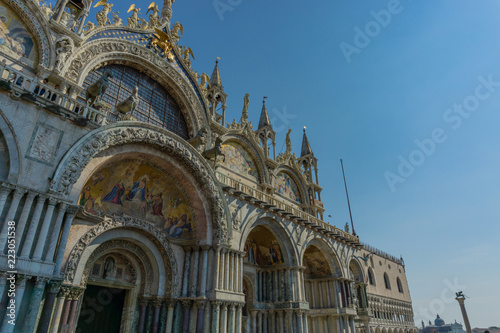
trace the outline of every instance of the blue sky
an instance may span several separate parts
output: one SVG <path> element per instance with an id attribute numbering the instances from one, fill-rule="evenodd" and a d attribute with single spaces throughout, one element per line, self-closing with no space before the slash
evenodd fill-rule
<path id="1" fill-rule="evenodd" d="M 456 288 L 464 291 L 472 327 L 499 325 L 498 288 L 496 282 L 500 274 L 499 251 L 500 178 L 498 174 L 500 163 L 500 19 L 500 2 L 492 0 L 472 1 L 457 0 L 425 1 L 374 1 L 346 0 L 310 2 L 298 1 L 260 1 L 238 0 L 196 1 L 179 0 L 174 3 L 173 22 L 180 21 L 184 27 L 184 35 L 180 43 L 191 47 L 195 53 L 194 70 L 211 74 L 216 56 L 220 57 L 222 81 L 228 94 L 228 121 L 240 117 L 244 93 L 250 93 L 250 119 L 257 124 L 263 95 L 268 96 L 267 105 L 277 133 L 277 151 L 284 150 L 285 131 L 291 127 L 294 150 L 299 155 L 303 125 L 307 127 L 308 137 L 319 163 L 320 184 L 324 187 L 322 198 L 332 223 L 341 226 L 349 219 L 339 160 L 344 160 L 356 230 L 361 240 L 392 254 L 404 257 L 417 322 L 433 320 L 437 313 L 448 322 L 463 321 L 456 301 L 451 297 Z M 347 58 L 340 45 L 356 45 L 356 31 L 367 29 L 371 35 L 369 43 L 358 36 L 358 50 Z M 372 24 L 380 10 L 392 11 L 390 22 L 385 18 L 384 26 Z M 114 8 L 126 22 L 128 5 L 116 2 Z M 402 160 L 409 162 L 411 157 L 415 165 L 412 170 L 398 171 Z M 464 104 L 473 111 L 462 110 L 463 116 L 453 110 L 455 104 Z M 137 2 L 144 17 L 149 2 Z M 427 155 L 416 143 L 427 143 Z M 89 17 L 95 22 L 95 12 Z"/>

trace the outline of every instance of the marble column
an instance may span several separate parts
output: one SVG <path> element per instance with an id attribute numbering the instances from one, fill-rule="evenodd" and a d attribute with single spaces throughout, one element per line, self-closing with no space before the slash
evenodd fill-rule
<path id="1" fill-rule="evenodd" d="M 51 281 L 46 284 L 46 294 L 45 299 L 38 324 L 37 333 L 48 333 L 54 307 L 57 295 L 60 289 L 60 281 Z"/>
<path id="2" fill-rule="evenodd" d="M 202 333 L 209 333 L 210 331 L 210 302 L 206 301 L 205 300 L 204 307 L 204 317 L 203 322 Z"/>
<path id="3" fill-rule="evenodd" d="M 223 290 L 225 289 L 224 284 L 225 278 L 224 280 L 226 272 L 225 267 L 225 255 L 226 251 L 225 249 L 221 249 L 219 257 L 220 257 L 219 272 L 219 277 L 218 275 L 219 282 L 218 287 L 219 285 L 219 290 Z"/>
<path id="4" fill-rule="evenodd" d="M 89 11 L 87 10 L 85 10 L 81 16 L 81 19 L 78 26 L 76 33 L 78 35 L 82 34 L 82 33 L 86 19 L 89 14 Z"/>
<path id="5" fill-rule="evenodd" d="M 283 320 L 284 320 L 283 315 L 283 311 L 278 311 L 278 322 L 277 324 L 278 328 L 277 332 L 282 333 L 284 332 L 284 325 L 286 325 Z"/>
<path id="6" fill-rule="evenodd" d="M 226 250 L 225 253 L 225 260 L 224 279 L 224 290 L 226 290 L 226 292 L 229 288 L 230 270 L 229 268 L 230 256 L 229 250 Z"/>
<path id="7" fill-rule="evenodd" d="M 59 275 L 63 259 L 66 246 L 70 231 L 74 215 L 76 214 L 78 208 L 74 206 L 67 209 L 64 221 L 63 229 L 61 234 L 59 246 L 57 250 L 56 255 L 54 270 L 53 275 Z"/>
<path id="8" fill-rule="evenodd" d="M 37 194 L 33 192 L 29 192 L 27 195 L 23 208 L 21 215 L 17 224 L 15 242 L 16 240 L 16 254 L 20 254 L 20 244 L 26 225 L 33 202 L 34 199 L 36 195 Z"/>
<path id="9" fill-rule="evenodd" d="M 8 298 L 6 290 L 8 290 L 9 289 L 7 285 L 7 273 L 5 272 L 0 272 L 0 311 L 6 308 L 8 302 Z M 5 296 L 5 301 L 4 298 L 4 294 Z M 1 311 L 0 313 L 1 315 Z"/>
<path id="10" fill-rule="evenodd" d="M 283 330 L 287 333 L 291 333 L 292 331 L 291 329 L 293 325 L 291 325 L 292 320 L 291 315 L 291 310 L 285 310 L 285 322 L 284 326 L 285 330 Z"/>
<path id="11" fill-rule="evenodd" d="M 145 328 L 146 320 L 146 311 L 149 301 L 149 299 L 142 297 L 143 298 L 139 298 L 140 311 L 139 314 L 138 333 L 143 333 Z"/>
<path id="12" fill-rule="evenodd" d="M 308 321 L 307 313 L 304 312 L 302 318 L 303 316 L 303 333 L 307 333 L 309 332 Z M 337 333 L 339 333 L 338 331 Z"/>
<path id="13" fill-rule="evenodd" d="M 68 332 L 73 332 L 74 325 L 76 324 L 76 313 L 79 301 L 80 298 L 83 293 L 84 290 L 80 288 L 72 288 L 68 297 L 69 297 L 71 301 L 70 316 L 69 314 L 68 325 Z"/>
<path id="14" fill-rule="evenodd" d="M 160 324 L 160 312 L 162 303 L 162 299 L 159 297 L 157 297 L 152 300 L 153 307 L 154 309 L 153 318 L 153 322 L 152 333 L 158 333 Z"/>
<path id="15" fill-rule="evenodd" d="M 67 302 L 66 303 L 66 298 L 69 294 L 71 288 L 67 286 L 61 286 L 58 295 L 57 293 L 56 303 L 53 316 L 50 323 L 49 330 L 50 333 L 57 333 L 59 330 L 61 319 L 63 319 L 64 314 L 63 311 Z M 67 315 L 66 318 L 67 320 Z"/>
<path id="16" fill-rule="evenodd" d="M 22 300 L 24 295 L 27 279 L 31 277 L 21 275 L 17 275 L 15 283 L 16 289 L 14 300 L 15 312 L 18 316 L 19 310 L 22 304 Z M 2 324 L 0 328 L 0 332 L 5 333 L 10 333 L 14 331 L 14 326 L 20 327 L 23 323 L 18 322 L 16 317 L 15 325 L 8 322 L 12 319 L 7 315 L 9 312 L 9 307 L 11 303 L 9 302 Z M 7 279 L 7 284 L 10 281 Z"/>
<path id="17" fill-rule="evenodd" d="M 297 333 L 303 333 L 303 320 L 302 314 L 301 312 L 297 312 Z"/>
<path id="18" fill-rule="evenodd" d="M 45 286 L 47 282 L 47 279 L 42 277 L 37 277 L 35 283 L 34 289 L 33 289 L 29 300 L 28 307 L 25 315 L 25 319 L 22 328 L 22 332 L 34 332 L 35 327 L 41 302 L 42 302 Z"/>
<path id="19" fill-rule="evenodd" d="M 188 249 L 185 249 L 184 272 L 182 290 L 182 297 L 187 297 L 188 295 L 189 280 L 190 266 L 190 262 L 192 250 L 191 248 L 186 248 Z"/>
<path id="20" fill-rule="evenodd" d="M 188 332 L 189 329 L 189 325 L 190 313 L 192 301 L 187 299 L 185 299 L 181 301 L 183 307 L 184 313 L 183 320 L 184 318 L 183 325 L 183 332 Z"/>
<path id="21" fill-rule="evenodd" d="M 172 333 L 173 321 L 173 317 L 175 305 L 175 301 L 171 299 L 167 299 L 166 301 L 167 311 L 166 328 L 165 333 Z"/>
<path id="22" fill-rule="evenodd" d="M 201 297 L 205 297 L 206 295 L 207 284 L 208 272 L 208 247 L 204 246 L 206 247 L 202 247 L 202 269 L 200 272 L 200 280 L 201 282 L 200 287 L 200 291 L 199 293 Z"/>
<path id="23" fill-rule="evenodd" d="M 47 234 L 49 230 L 52 219 L 53 213 L 57 202 L 55 198 L 50 197 L 48 201 L 48 206 L 43 220 L 41 229 L 40 229 L 38 238 L 33 256 L 33 260 L 41 260 L 45 244 L 47 240 Z"/>
<path id="24" fill-rule="evenodd" d="M 229 306 L 229 310 L 228 323 L 227 325 L 229 333 L 234 333 L 235 331 L 235 304 L 230 304 Z"/>
<path id="25" fill-rule="evenodd" d="M 57 215 L 53 230 L 50 239 L 48 246 L 47 252 L 44 258 L 44 261 L 53 262 L 56 248 L 60 233 L 60 231 L 62 223 L 67 207 L 68 209 L 68 205 L 64 203 L 63 203 L 59 205 L 59 206 Z"/>
<path id="26" fill-rule="evenodd" d="M 191 310 L 191 315 L 189 319 L 189 333 L 196 333 L 197 326 L 198 312 L 198 302 L 193 300 Z"/>
<path id="27" fill-rule="evenodd" d="M 213 288 L 216 290 L 220 290 L 220 282 L 222 271 L 221 273 L 221 268 L 220 264 L 221 260 L 221 248 L 217 248 L 215 252 L 215 259 L 216 273 L 214 277 L 213 278 Z"/>
<path id="28" fill-rule="evenodd" d="M 190 284 L 190 288 L 189 293 L 190 297 L 194 297 L 193 298 L 197 296 L 198 277 L 199 259 L 200 250 L 199 248 L 195 248 L 194 247 L 192 256 L 194 257 L 192 260 L 190 276 L 189 278 L 191 283 Z"/>
<path id="29" fill-rule="evenodd" d="M 235 322 L 235 332 L 238 333 L 242 333 L 242 306 L 241 304 L 237 306 Z"/>
<path id="30" fill-rule="evenodd" d="M 262 324 L 262 319 L 263 315 L 261 311 L 258 311 L 257 314 L 257 319 L 256 332 L 261 333 L 263 332 L 262 328 L 263 322 Z"/>
<path id="31" fill-rule="evenodd" d="M 16 188 L 13 195 L 12 200 L 0 233 L 0 253 L 4 253 L 4 250 L 7 244 L 9 225 L 7 222 L 14 221 L 15 215 L 17 211 L 19 204 L 20 200 L 26 191 L 21 189 Z M 17 223 L 15 225 L 17 228 Z M 1 211 L 0 214 L 1 216 Z"/>
<path id="32" fill-rule="evenodd" d="M 211 332 L 214 333 L 218 333 L 220 332 L 219 325 L 219 319 L 221 302 L 219 301 L 214 301 L 210 304 L 212 305 L 212 328 Z"/>
<path id="33" fill-rule="evenodd" d="M 33 243 L 38 226 L 42 211 L 46 198 L 45 196 L 38 196 L 35 208 L 29 227 L 23 246 L 22 245 L 21 257 L 28 258 L 30 254 Z"/>
<path id="34" fill-rule="evenodd" d="M 227 327 L 228 323 L 227 316 L 228 304 L 224 302 L 223 302 L 221 306 L 220 317 L 220 333 L 227 333 Z"/>

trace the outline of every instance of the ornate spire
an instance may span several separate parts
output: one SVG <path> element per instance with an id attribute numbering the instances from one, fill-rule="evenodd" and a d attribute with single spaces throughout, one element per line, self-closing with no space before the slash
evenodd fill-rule
<path id="1" fill-rule="evenodd" d="M 211 86 L 216 87 L 222 87 L 221 78 L 218 65 L 218 57 L 217 57 L 215 66 L 213 72 L 211 76 L 210 81 Z"/>
<path id="2" fill-rule="evenodd" d="M 304 130 L 302 145 L 301 152 L 301 156 L 299 157 L 303 157 L 309 155 L 313 155 L 313 153 L 309 143 L 308 140 L 306 133 L 306 127 L 304 126 L 303 132 Z"/>
<path id="3" fill-rule="evenodd" d="M 258 129 L 260 129 L 267 126 L 271 128 L 272 128 L 271 122 L 270 122 L 267 110 L 265 103 L 266 96 L 264 96 L 263 99 L 263 105 L 261 113 L 259 122 Z"/>

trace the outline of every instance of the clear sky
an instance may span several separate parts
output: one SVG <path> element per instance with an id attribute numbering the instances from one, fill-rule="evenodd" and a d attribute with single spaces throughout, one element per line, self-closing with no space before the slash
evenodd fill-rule
<path id="1" fill-rule="evenodd" d="M 194 70 L 211 74 L 216 56 L 221 57 L 220 66 L 223 84 L 228 95 L 228 121 L 240 117 L 244 94 L 250 93 L 250 119 L 257 124 L 263 95 L 268 96 L 267 105 L 277 136 L 277 151 L 284 151 L 285 131 L 291 127 L 295 154 L 300 154 L 302 127 L 306 126 L 312 149 L 319 160 L 320 184 L 324 189 L 322 196 L 331 223 L 341 227 L 349 219 L 339 160 L 344 160 L 356 230 L 361 240 L 394 255 L 404 257 L 416 322 L 434 320 L 437 312 L 448 323 L 454 321 L 463 322 L 453 291 L 463 290 L 472 328 L 500 325 L 498 277 L 500 273 L 499 254 L 500 176 L 500 4 L 499 0 L 381 1 L 342 0 L 300 1 L 225 0 L 207 1 L 176 0 L 172 21 L 181 21 L 185 33 L 180 43 L 192 47 L 196 59 L 193 63 Z M 115 1 L 115 8 L 126 23 L 129 1 Z M 149 1 L 137 2 L 144 18 Z M 95 22 L 94 11 L 89 17 Z"/>

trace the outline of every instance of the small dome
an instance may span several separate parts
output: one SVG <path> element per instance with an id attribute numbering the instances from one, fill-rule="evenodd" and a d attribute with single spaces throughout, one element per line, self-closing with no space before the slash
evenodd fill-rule
<path id="1" fill-rule="evenodd" d="M 439 317 L 439 315 L 437 315 L 437 317 L 434 322 L 436 326 L 441 326 L 445 325 L 445 324 L 444 320 Z"/>

